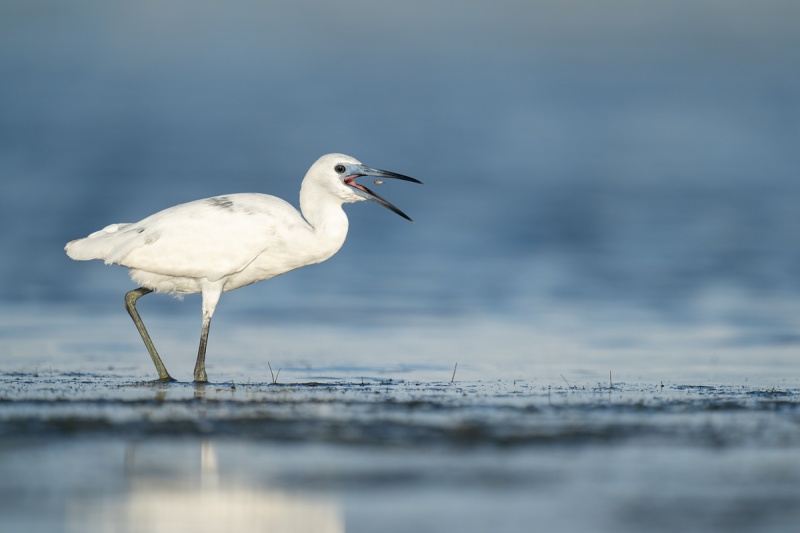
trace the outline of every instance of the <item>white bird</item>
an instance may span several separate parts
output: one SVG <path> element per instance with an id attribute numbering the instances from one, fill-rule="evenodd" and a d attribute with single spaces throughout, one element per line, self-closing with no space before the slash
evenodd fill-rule
<path id="1" fill-rule="evenodd" d="M 321 262 L 333 256 L 343 245 L 348 229 L 348 218 L 342 208 L 342 204 L 371 200 L 412 221 L 405 213 L 366 187 L 354 181 L 359 177 L 390 178 L 419 183 L 416 179 L 396 173 L 367 167 L 354 158 L 343 154 L 327 154 L 318 159 L 307 172 L 300 188 L 300 212 L 284 200 L 270 195 L 251 193 L 224 195 L 182 204 L 163 210 L 136 223 L 112 224 L 84 238 L 71 241 L 65 247 L 68 257 L 77 260 L 103 259 L 106 263 L 128 267 L 130 277 L 141 286 L 125 294 L 125 305 L 143 340 L 159 374 L 159 381 L 174 381 L 166 369 L 136 309 L 136 300 L 152 291 L 180 294 L 202 293 L 202 323 L 200 343 L 194 373 L 194 382 L 207 382 L 205 355 L 211 318 L 222 293 L 282 274 L 300 267 Z"/>

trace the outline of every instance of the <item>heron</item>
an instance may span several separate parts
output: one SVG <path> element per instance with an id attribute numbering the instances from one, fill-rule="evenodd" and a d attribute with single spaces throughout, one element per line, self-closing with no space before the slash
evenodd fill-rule
<path id="1" fill-rule="evenodd" d="M 284 199 L 260 193 L 240 193 L 212 197 L 170 207 L 135 223 L 117 223 L 66 244 L 65 251 L 74 260 L 102 259 L 105 263 L 128 267 L 130 278 L 140 286 L 125 294 L 125 306 L 138 330 L 158 373 L 158 382 L 175 381 L 165 367 L 136 308 L 138 299 L 152 292 L 180 295 L 200 293 L 202 298 L 202 317 L 200 343 L 193 376 L 196 383 L 208 382 L 205 359 L 211 320 L 222 293 L 268 279 L 304 266 L 323 262 L 335 254 L 345 242 L 349 223 L 342 204 L 370 200 L 413 222 L 404 212 L 356 180 L 361 177 L 373 177 L 377 185 L 387 178 L 416 183 L 423 183 L 409 176 L 369 167 L 349 155 L 335 153 L 322 156 L 307 171 L 300 188 L 300 212 Z"/>

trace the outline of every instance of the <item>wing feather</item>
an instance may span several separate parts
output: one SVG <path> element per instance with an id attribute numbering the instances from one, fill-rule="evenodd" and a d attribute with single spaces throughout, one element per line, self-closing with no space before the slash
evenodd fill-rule
<path id="1" fill-rule="evenodd" d="M 291 253 L 292 243 L 297 240 L 298 232 L 310 232 L 311 228 L 295 208 L 283 200 L 270 195 L 247 193 L 209 198 L 175 206 L 157 213 L 137 223 L 110 226 L 68 246 L 85 241 L 93 244 L 84 244 L 83 248 L 92 248 L 104 252 L 96 257 L 115 264 L 162 275 L 217 280 L 242 270 L 264 251 L 273 250 L 276 254 Z"/>

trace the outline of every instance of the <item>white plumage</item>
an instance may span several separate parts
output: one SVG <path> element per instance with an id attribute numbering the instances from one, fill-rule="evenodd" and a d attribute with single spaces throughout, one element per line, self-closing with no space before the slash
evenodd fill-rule
<path id="1" fill-rule="evenodd" d="M 317 160 L 308 171 L 302 183 L 300 194 L 301 213 L 284 200 L 269 195 L 253 193 L 234 194 L 199 200 L 171 207 L 135 223 L 112 224 L 82 239 L 72 241 L 64 247 L 70 258 L 78 260 L 102 259 L 106 263 L 128 267 L 131 277 L 142 287 L 126 293 L 126 305 L 148 349 L 162 381 L 172 380 L 157 353 L 135 308 L 137 298 L 152 291 L 182 294 L 203 293 L 203 319 L 200 348 L 194 374 L 195 382 L 207 381 L 204 359 L 210 321 L 221 293 L 276 276 L 303 266 L 325 261 L 340 249 L 347 235 L 348 221 L 341 204 L 367 200 L 372 200 L 411 220 L 395 206 L 354 180 L 362 175 L 422 183 L 410 177 L 365 166 L 352 157 L 341 154 L 328 154 Z"/>

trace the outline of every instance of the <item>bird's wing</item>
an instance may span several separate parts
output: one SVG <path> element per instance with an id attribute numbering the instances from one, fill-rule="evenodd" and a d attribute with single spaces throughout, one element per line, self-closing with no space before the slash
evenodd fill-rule
<path id="1" fill-rule="evenodd" d="M 126 226 L 116 233 L 115 242 L 105 259 L 107 263 L 113 263 L 149 272 L 170 276 L 201 278 L 216 280 L 240 271 L 262 252 L 272 249 L 279 254 L 292 245 L 293 235 L 300 239 L 312 229 L 296 209 L 282 199 L 262 194 L 236 194 L 205 199 L 176 206 L 157 213 L 137 223 Z"/>

